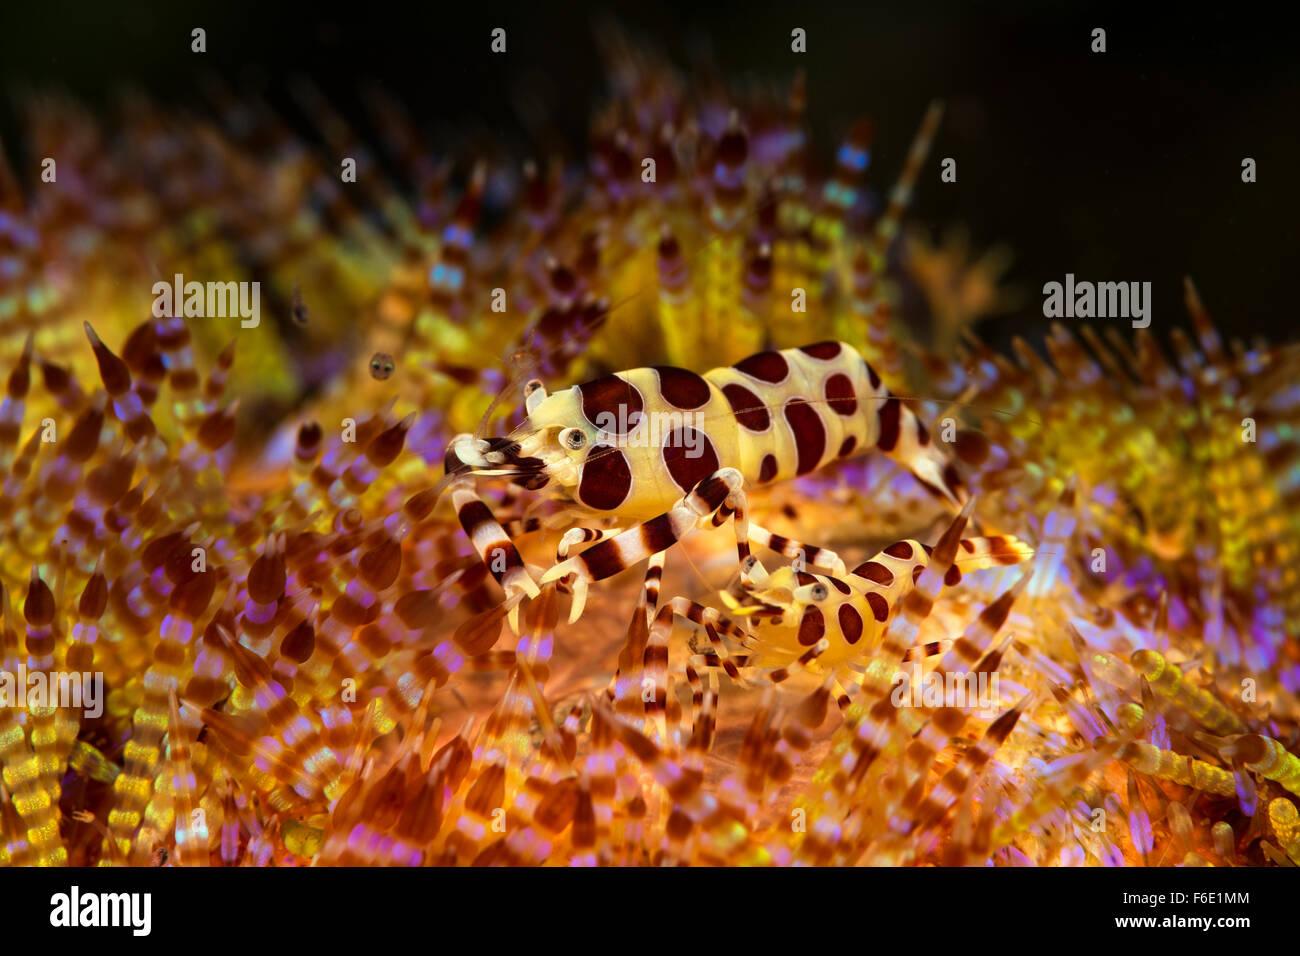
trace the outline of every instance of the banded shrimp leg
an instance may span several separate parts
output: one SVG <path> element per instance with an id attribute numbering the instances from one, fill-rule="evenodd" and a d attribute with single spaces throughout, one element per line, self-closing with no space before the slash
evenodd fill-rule
<path id="1" fill-rule="evenodd" d="M 412 520 L 421 521 L 431 513 L 444 493 L 448 493 L 457 518 L 481 561 L 504 591 L 512 629 L 518 634 L 518 607 L 523 598 L 536 598 L 541 592 L 515 543 L 515 538 L 543 528 L 543 520 L 525 515 L 512 517 L 502 523 L 478 491 L 475 479 L 486 476 L 506 477 L 526 489 L 546 484 L 539 461 L 535 466 L 507 458 L 511 445 L 508 439 L 482 437 L 506 393 L 518 388 L 531 371 L 527 349 L 519 349 L 509 356 L 506 363 L 511 370 L 506 383 L 486 409 L 474 434 L 459 434 L 448 444 L 444 457 L 445 476 L 435 484 L 411 496 L 403 505 L 403 512 Z M 533 379 L 523 385 L 526 401 L 541 383 Z M 515 492 L 508 488 L 504 503 L 512 505 L 518 499 Z"/>
<path id="2" fill-rule="evenodd" d="M 580 598 L 589 584 L 609 578 L 645 560 L 666 551 L 694 531 L 722 525 L 717 516 L 724 507 L 733 521 L 739 558 L 744 565 L 750 556 L 749 534 L 743 476 L 735 468 L 722 468 L 701 480 L 668 511 L 625 530 L 574 529 L 565 536 L 569 548 L 584 540 L 596 540 L 596 544 L 575 556 L 564 558 L 542 575 L 538 583 L 543 586 L 567 580 L 574 588 L 575 598 L 570 617 L 570 624 L 578 619 L 584 606 Z"/>
<path id="3" fill-rule="evenodd" d="M 801 563 L 825 571 L 831 575 L 842 576 L 847 573 L 847 566 L 838 553 L 828 548 L 810 544 L 773 532 L 750 520 L 747 526 L 749 543 L 763 546 L 797 564 Z M 757 556 L 741 554 L 740 570 L 742 586 L 749 588 L 765 586 L 769 575 Z M 731 508 L 724 503 L 712 519 L 713 528 L 720 527 L 731 514 Z"/>

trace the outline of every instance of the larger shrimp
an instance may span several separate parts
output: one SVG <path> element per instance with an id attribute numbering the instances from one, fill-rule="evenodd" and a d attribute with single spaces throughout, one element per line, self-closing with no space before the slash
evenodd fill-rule
<path id="1" fill-rule="evenodd" d="M 538 591 L 512 541 L 473 488 L 474 473 L 510 475 L 519 483 L 566 502 L 573 525 L 561 540 L 556 565 L 541 576 L 540 584 L 564 580 L 574 586 L 573 620 L 580 614 L 586 586 L 663 552 L 696 527 L 719 526 L 732 515 L 742 571 L 748 584 L 762 586 L 767 574 L 750 553 L 750 540 L 843 574 L 843 562 L 833 553 L 776 536 L 747 519 L 745 489 L 796 478 L 841 459 L 879 449 L 909 470 L 930 491 L 958 508 L 966 498 L 957 470 L 911 409 L 884 386 L 879 376 L 849 344 L 829 341 L 792 349 L 759 352 L 733 365 L 698 374 L 677 368 L 640 368 L 609 375 L 551 394 L 536 379 L 526 386 L 527 421 L 511 437 L 480 440 L 461 435 L 448 450 L 446 480 L 463 527 L 510 599 Z M 598 517 L 624 523 L 624 529 L 588 528 L 578 524 Z M 579 543 L 599 542 L 572 558 L 567 553 Z"/>

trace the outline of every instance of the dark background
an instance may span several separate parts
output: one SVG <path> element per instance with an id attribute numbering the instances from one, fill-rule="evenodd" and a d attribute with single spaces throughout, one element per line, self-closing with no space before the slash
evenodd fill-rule
<path id="1" fill-rule="evenodd" d="M 942 96 L 949 106 L 932 156 L 958 159 L 958 183 L 941 185 L 933 161 L 913 203 L 912 219 L 935 229 L 954 224 L 969 226 L 976 251 L 1004 242 L 1016 253 L 1009 279 L 1025 293 L 1024 305 L 989 329 L 999 339 L 1012 329 L 1035 339 L 1042 330 L 1041 285 L 1073 271 L 1079 279 L 1152 281 L 1155 331 L 1186 324 L 1180 278 L 1191 275 L 1218 324 L 1234 335 L 1294 341 L 1299 158 L 1295 130 L 1300 110 L 1300 76 L 1293 32 L 1253 4 L 1200 11 L 1183 5 L 1157 11 L 1015 2 L 990 7 L 947 3 L 893 3 L 889 9 L 846 9 L 829 2 L 740 2 L 693 9 L 693 3 L 528 4 L 434 2 L 418 5 L 359 3 L 333 12 L 268 3 L 87 5 L 52 2 L 8 3 L 0 16 L 0 133 L 9 152 L 21 156 L 12 94 L 27 89 L 62 89 L 101 109 L 128 85 L 181 108 L 204 109 L 199 72 L 217 72 L 236 90 L 256 90 L 292 114 L 285 81 L 306 73 L 351 116 L 365 116 L 354 94 L 358 81 L 375 81 L 398 96 L 441 148 L 488 142 L 521 158 L 542 151 L 518 107 L 522 96 L 549 107 L 550 121 L 575 157 L 582 155 L 588 118 L 607 90 L 594 25 L 606 16 L 686 69 L 706 53 L 727 77 L 786 84 L 799 66 L 807 70 L 810 117 L 820 158 L 829 163 L 840 135 L 857 115 L 872 116 L 878 129 L 870 176 L 877 187 L 890 185 L 928 100 Z M 508 55 L 489 54 L 489 32 L 498 25 L 508 30 Z M 790 29 L 808 30 L 808 54 L 790 52 Z M 206 28 L 208 53 L 190 53 L 190 29 Z M 1107 28 L 1108 53 L 1089 52 L 1094 26 Z M 1259 182 L 1241 183 L 1241 159 L 1256 158 Z"/>

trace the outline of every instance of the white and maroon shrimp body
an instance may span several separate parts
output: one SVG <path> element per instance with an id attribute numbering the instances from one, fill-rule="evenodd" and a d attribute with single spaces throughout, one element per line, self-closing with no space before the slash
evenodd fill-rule
<path id="1" fill-rule="evenodd" d="M 877 646 L 894 613 L 927 564 L 933 548 L 910 538 L 894 543 L 844 576 L 832 576 L 783 566 L 772 572 L 764 588 L 751 592 L 749 604 L 733 604 L 732 612 L 747 619 L 758 666 L 788 665 L 826 638 L 828 647 L 815 658 L 820 668 L 831 670 L 848 661 L 867 658 Z M 967 572 L 1022 563 L 1032 557 L 1032 549 L 1013 535 L 961 539 L 956 559 L 944 576 L 945 587 L 955 586 Z"/>
<path id="2" fill-rule="evenodd" d="M 800 348 L 759 352 L 734 365 L 699 374 L 678 368 L 646 367 L 612 374 L 548 395 L 541 382 L 531 381 L 525 391 L 528 416 L 514 440 L 459 437 L 447 451 L 448 478 L 460 520 L 486 563 L 511 597 L 537 592 L 515 546 L 471 487 L 474 472 L 514 476 L 515 482 L 573 504 L 573 524 L 557 552 L 557 561 L 538 582 L 601 580 L 666 549 L 708 519 L 716 526 L 734 514 L 739 564 L 749 583 L 761 583 L 765 572 L 750 554 L 750 538 L 769 545 L 775 536 L 747 519 L 745 489 L 805 475 L 837 460 L 879 449 L 912 472 L 928 490 L 959 508 L 966 499 L 956 468 L 935 444 L 914 412 L 885 388 L 877 374 L 851 346 L 829 340 Z M 577 526 L 581 520 L 611 519 L 628 530 L 613 533 Z M 567 554 L 572 545 L 599 542 L 571 559 Z M 825 551 L 825 567 L 840 571 L 839 557 Z M 807 547 L 790 541 L 782 554 L 805 553 Z M 570 614 L 580 615 L 583 599 L 578 592 Z"/>
<path id="3" fill-rule="evenodd" d="M 697 374 L 679 368 L 640 368 L 609 375 L 558 392 L 532 404 L 518 454 L 539 458 L 556 491 L 589 509 L 636 522 L 666 511 L 700 482 L 721 469 L 733 468 L 753 487 L 808 474 L 839 459 L 879 449 L 909 469 L 931 491 L 958 505 L 965 499 L 957 472 L 910 408 L 892 395 L 863 358 L 848 344 L 830 341 L 793 349 L 760 352 L 732 366 Z"/>

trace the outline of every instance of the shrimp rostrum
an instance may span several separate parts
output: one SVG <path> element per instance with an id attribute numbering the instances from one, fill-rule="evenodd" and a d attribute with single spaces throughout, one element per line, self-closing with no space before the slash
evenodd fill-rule
<path id="1" fill-rule="evenodd" d="M 794 478 L 877 448 L 911 472 L 925 488 L 957 510 L 967 498 L 957 469 L 907 403 L 892 395 L 861 355 L 845 342 L 827 341 L 792 349 L 759 352 L 733 365 L 698 374 L 679 368 L 647 367 L 611 374 L 550 394 L 537 379 L 525 385 L 526 421 L 508 437 L 485 439 L 462 434 L 448 447 L 444 485 L 431 496 L 407 503 L 418 517 L 445 487 L 473 545 L 512 601 L 538 594 L 538 585 L 557 583 L 573 589 L 572 620 L 581 614 L 587 586 L 662 553 L 693 530 L 720 526 L 732 517 L 742 580 L 747 587 L 763 587 L 768 573 L 750 551 L 751 541 L 839 576 L 847 571 L 836 553 L 772 534 L 748 519 L 745 490 Z M 535 582 L 510 537 L 475 490 L 476 475 L 497 475 L 566 503 L 558 519 L 568 526 L 559 543 L 556 563 Z M 593 545 L 573 556 L 569 553 L 586 542 Z"/>

